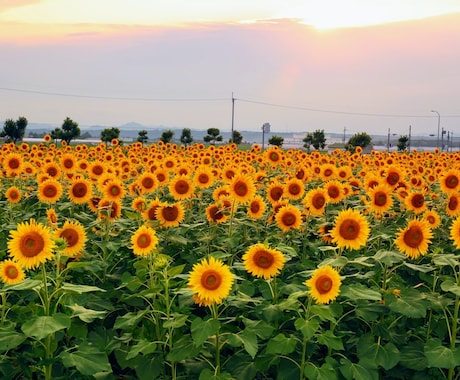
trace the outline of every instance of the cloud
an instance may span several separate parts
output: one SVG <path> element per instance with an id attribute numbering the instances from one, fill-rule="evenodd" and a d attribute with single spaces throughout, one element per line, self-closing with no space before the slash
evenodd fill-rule
<path id="1" fill-rule="evenodd" d="M 0 2 L 0 13 L 10 9 L 26 6 L 35 4 L 43 2 L 45 0 L 4 0 Z"/>

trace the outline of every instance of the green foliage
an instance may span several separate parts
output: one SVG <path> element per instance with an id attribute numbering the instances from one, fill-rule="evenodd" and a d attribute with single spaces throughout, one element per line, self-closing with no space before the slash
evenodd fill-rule
<path id="1" fill-rule="evenodd" d="M 204 141 L 209 143 L 214 144 L 223 140 L 223 138 L 220 134 L 220 130 L 217 128 L 209 128 L 207 131 L 207 136 L 206 134 L 203 138 Z"/>
<path id="2" fill-rule="evenodd" d="M 358 133 L 352 136 L 347 143 L 345 147 L 345 149 L 349 151 L 354 152 L 358 146 L 364 149 L 370 145 L 372 141 L 372 137 L 367 133 L 365 132 L 361 132 L 363 133 Z"/>
<path id="3" fill-rule="evenodd" d="M 3 129 L 0 133 L 0 137 L 6 137 L 6 141 L 15 143 L 22 140 L 25 134 L 25 131 L 28 124 L 28 120 L 24 117 L 19 117 L 17 121 L 10 119 L 6 119 L 4 123 Z"/>
<path id="4" fill-rule="evenodd" d="M 273 135 L 268 139 L 268 143 L 271 145 L 275 146 L 282 147 L 282 146 L 284 142 L 284 138 L 281 136 Z"/>
<path id="5" fill-rule="evenodd" d="M 239 131 L 235 130 L 233 132 L 232 138 L 230 139 L 230 143 L 235 143 L 237 145 L 241 144 L 243 139 L 243 137 L 241 133 Z"/>
<path id="6" fill-rule="evenodd" d="M 191 133 L 191 129 L 187 128 L 184 128 L 182 131 L 180 139 L 181 143 L 186 146 L 189 146 L 194 140 Z"/>
<path id="7" fill-rule="evenodd" d="M 106 143 L 107 144 L 111 142 L 112 140 L 119 139 L 120 133 L 120 129 L 115 127 L 111 127 L 113 128 L 106 128 L 101 131 L 101 133 L 100 137 L 101 141 Z"/>
<path id="8" fill-rule="evenodd" d="M 71 140 L 78 138 L 81 133 L 80 127 L 79 129 L 78 124 L 68 117 L 67 116 L 60 128 L 55 128 L 51 133 L 52 139 L 57 140 L 65 141 L 66 145 L 70 144 Z"/>
<path id="9" fill-rule="evenodd" d="M 146 144 L 148 141 L 148 132 L 145 130 L 141 130 L 138 132 L 138 136 L 137 141 L 143 143 L 141 144 Z"/>
<path id="10" fill-rule="evenodd" d="M 163 132 L 159 140 L 163 142 L 164 143 L 169 143 L 172 139 L 174 135 L 174 131 L 170 130 L 168 130 Z"/>
<path id="11" fill-rule="evenodd" d="M 408 147 L 409 140 L 408 136 L 404 135 L 405 136 L 400 136 L 398 140 L 397 147 L 398 151 L 402 152 L 403 151 L 407 149 Z"/>
<path id="12" fill-rule="evenodd" d="M 326 145 L 326 140 L 324 132 L 324 130 L 316 130 L 312 133 L 308 133 L 306 137 L 303 140 L 305 149 L 306 148 L 309 152 L 310 150 L 310 146 L 313 146 L 316 150 L 320 149 L 324 149 Z"/>

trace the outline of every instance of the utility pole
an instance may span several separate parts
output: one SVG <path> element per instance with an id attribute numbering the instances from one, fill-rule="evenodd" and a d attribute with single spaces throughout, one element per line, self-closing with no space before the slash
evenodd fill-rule
<path id="1" fill-rule="evenodd" d="M 409 125 L 409 133 L 408 144 L 407 149 L 408 147 L 408 153 L 410 153 L 411 141 L 411 125 Z"/>
<path id="2" fill-rule="evenodd" d="M 431 112 L 436 113 L 438 117 L 437 135 L 437 147 L 439 150 L 440 144 L 440 114 L 439 112 L 435 110 L 431 110 Z"/>
<path id="3" fill-rule="evenodd" d="M 232 114 L 231 131 L 231 139 L 230 137 L 231 142 L 233 142 L 234 130 L 234 108 L 235 100 L 232 91 Z"/>

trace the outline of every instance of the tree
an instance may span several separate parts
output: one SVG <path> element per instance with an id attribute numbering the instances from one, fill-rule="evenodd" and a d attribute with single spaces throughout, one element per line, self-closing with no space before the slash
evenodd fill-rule
<path id="1" fill-rule="evenodd" d="M 306 148 L 309 152 L 310 150 L 310 145 L 312 145 L 316 150 L 321 149 L 319 148 L 324 149 L 326 145 L 326 140 L 324 132 L 324 130 L 316 130 L 312 133 L 308 133 L 306 137 L 303 140 L 305 149 Z"/>
<path id="2" fill-rule="evenodd" d="M 147 143 L 148 139 L 148 132 L 146 130 L 142 130 L 138 132 L 138 136 L 137 141 L 142 143 L 143 144 Z"/>
<path id="3" fill-rule="evenodd" d="M 74 139 L 79 137 L 81 132 L 78 124 L 68 117 L 67 116 L 63 123 L 61 128 L 55 128 L 51 133 L 51 137 L 56 140 L 57 139 L 64 141 L 68 144 Z"/>
<path id="4" fill-rule="evenodd" d="M 282 147 L 282 146 L 284 142 L 284 138 L 280 136 L 274 135 L 268 140 L 268 144 L 280 147 Z"/>
<path id="5" fill-rule="evenodd" d="M 191 134 L 191 130 L 188 128 L 184 128 L 182 131 L 182 133 L 180 139 L 181 143 L 187 146 L 193 142 L 193 138 Z"/>
<path id="6" fill-rule="evenodd" d="M 235 143 L 237 145 L 241 144 L 243 137 L 239 131 L 235 130 L 234 129 L 232 138 L 230 140 L 231 143 Z"/>
<path id="7" fill-rule="evenodd" d="M 24 136 L 28 121 L 25 117 L 19 117 L 17 121 L 15 121 L 12 119 L 7 119 L 4 124 L 3 130 L 0 134 L 1 137 L 6 137 L 8 142 L 12 142 L 15 143 L 22 140 Z"/>
<path id="8" fill-rule="evenodd" d="M 220 130 L 217 128 L 209 128 L 207 131 L 207 135 L 203 138 L 205 142 L 210 142 L 211 144 L 215 144 L 216 141 L 222 141 L 223 139 L 223 138 L 220 134 Z"/>
<path id="9" fill-rule="evenodd" d="M 408 136 L 404 135 L 405 136 L 400 136 L 400 138 L 398 140 L 397 147 L 398 151 L 405 151 L 403 150 L 407 149 L 409 140 Z"/>
<path id="10" fill-rule="evenodd" d="M 168 130 L 163 132 L 159 140 L 166 144 L 167 143 L 168 143 L 172 140 L 174 133 L 172 130 Z"/>
<path id="11" fill-rule="evenodd" d="M 115 139 L 119 139 L 120 133 L 120 129 L 115 127 L 111 128 L 102 129 L 100 139 L 107 144 L 111 142 L 111 141 Z"/>
<path id="12" fill-rule="evenodd" d="M 345 147 L 345 149 L 351 152 L 355 152 L 356 148 L 356 147 L 360 146 L 363 150 L 364 149 L 371 144 L 372 138 L 368 133 L 364 132 L 360 133 L 358 133 L 352 136 L 347 143 Z"/>

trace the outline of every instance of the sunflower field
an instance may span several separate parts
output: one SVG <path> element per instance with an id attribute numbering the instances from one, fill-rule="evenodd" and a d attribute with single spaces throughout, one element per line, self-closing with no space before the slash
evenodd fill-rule
<path id="1" fill-rule="evenodd" d="M 0 200 L 0 375 L 2 379 L 279 379 L 363 379 L 460 379 L 460 154 L 436 151 L 403 153 L 335 151 L 331 154 L 273 147 L 262 150 L 257 144 L 245 152 L 233 144 L 214 146 L 196 144 L 187 147 L 171 144 L 125 145 L 116 140 L 94 146 L 54 144 L 47 135 L 41 144 L 1 145 Z"/>

